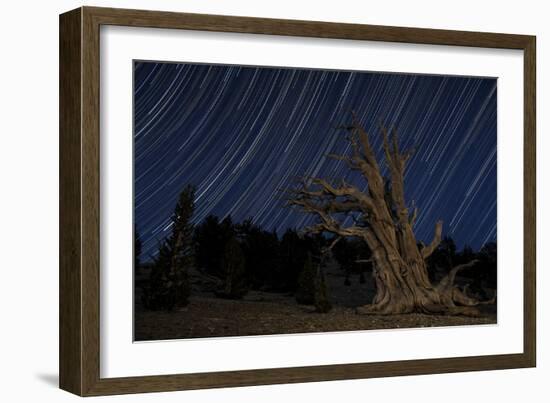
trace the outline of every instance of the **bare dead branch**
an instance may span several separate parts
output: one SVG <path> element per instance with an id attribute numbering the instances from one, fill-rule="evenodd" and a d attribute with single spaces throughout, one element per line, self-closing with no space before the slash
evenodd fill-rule
<path id="1" fill-rule="evenodd" d="M 453 287 L 457 273 L 462 270 L 474 266 L 479 260 L 475 259 L 467 263 L 456 266 L 450 270 L 450 271 L 447 275 L 443 277 L 439 283 L 436 288 L 439 292 L 443 292 Z"/>
<path id="2" fill-rule="evenodd" d="M 441 241 L 442 237 L 442 233 L 443 223 L 441 220 L 437 222 L 435 226 L 434 237 L 432 241 L 428 246 L 423 249 L 422 250 L 422 255 L 424 259 L 428 258 L 436 249 L 439 245 Z"/>

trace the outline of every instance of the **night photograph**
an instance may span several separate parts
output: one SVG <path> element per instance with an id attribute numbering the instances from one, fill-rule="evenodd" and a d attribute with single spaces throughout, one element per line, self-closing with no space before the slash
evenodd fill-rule
<path id="1" fill-rule="evenodd" d="M 465 325 L 496 324 L 497 287 L 497 78 L 248 66 L 134 61 L 134 168 L 134 337 L 135 341 Z"/>

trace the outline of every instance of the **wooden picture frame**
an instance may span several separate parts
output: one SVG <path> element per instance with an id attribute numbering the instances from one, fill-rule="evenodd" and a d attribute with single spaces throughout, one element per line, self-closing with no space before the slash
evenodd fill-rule
<path id="1" fill-rule="evenodd" d="M 535 70 L 535 36 L 365 25 L 192 14 L 88 7 L 82 7 L 60 15 L 60 346 L 60 388 L 81 396 L 86 396 L 224 387 L 349 379 L 532 367 L 536 364 L 535 255 L 536 218 L 535 159 Z M 524 51 L 524 262 L 524 304 L 523 353 L 498 355 L 282 368 L 118 378 L 100 378 L 99 254 L 100 234 L 99 110 L 100 25 L 108 25 L 310 37 L 508 49 L 518 49 Z"/>

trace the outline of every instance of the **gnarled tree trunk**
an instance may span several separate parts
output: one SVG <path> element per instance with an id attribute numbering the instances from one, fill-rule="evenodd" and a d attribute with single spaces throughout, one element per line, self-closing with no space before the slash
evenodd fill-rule
<path id="1" fill-rule="evenodd" d="M 357 309 L 359 313 L 393 314 L 417 312 L 476 315 L 478 311 L 474 306 L 485 303 L 469 297 L 454 284 L 456 273 L 463 268 L 472 266 L 475 262 L 457 266 L 436 285 L 430 283 L 425 260 L 434 252 L 441 240 L 442 221 L 436 223 L 432 242 L 426 246 L 418 243 L 413 230 L 414 222 L 418 213 L 417 207 L 412 206 L 412 213 L 404 200 L 404 171 L 411 152 L 400 153 L 396 131 L 392 130 L 391 137 L 386 128 L 381 128 L 385 158 L 390 174 L 390 179 L 383 178 L 367 134 L 354 115 L 352 125 L 346 128 L 352 151 L 351 155 L 329 155 L 329 157 L 343 161 L 353 170 L 360 171 L 368 185 L 366 192 L 342 180 L 337 186 L 321 178 L 304 178 L 298 187 L 290 191 L 289 204 L 300 208 L 319 217 L 319 223 L 305 230 L 311 233 L 331 232 L 339 237 L 353 236 L 362 239 L 367 243 L 373 254 L 373 274 L 376 287 L 376 294 L 371 304 Z M 355 224 L 346 227 L 337 218 L 338 214 L 353 215 Z"/>

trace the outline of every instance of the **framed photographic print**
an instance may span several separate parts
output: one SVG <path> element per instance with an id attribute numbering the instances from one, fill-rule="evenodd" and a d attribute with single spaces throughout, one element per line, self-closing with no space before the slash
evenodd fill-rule
<path id="1" fill-rule="evenodd" d="M 529 367 L 535 366 L 535 36 L 516 35 L 83 7 L 60 15 L 60 387 L 83 396 Z"/>

